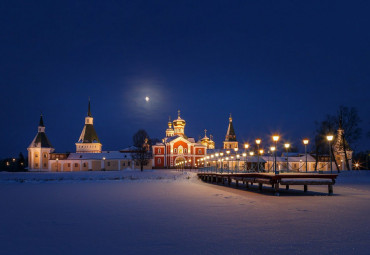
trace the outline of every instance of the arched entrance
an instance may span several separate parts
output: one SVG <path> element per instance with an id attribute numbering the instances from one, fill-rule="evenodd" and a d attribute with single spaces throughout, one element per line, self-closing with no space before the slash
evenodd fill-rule
<path id="1" fill-rule="evenodd" d="M 181 156 L 177 156 L 179 157 L 176 157 L 175 162 L 175 166 L 178 168 L 184 168 L 185 166 L 185 158 Z"/>

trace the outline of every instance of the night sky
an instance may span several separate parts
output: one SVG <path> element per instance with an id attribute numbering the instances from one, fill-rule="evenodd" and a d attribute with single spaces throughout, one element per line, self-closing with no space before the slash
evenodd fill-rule
<path id="1" fill-rule="evenodd" d="M 177 110 L 181 109 L 181 117 L 187 121 L 186 134 L 197 139 L 205 128 L 214 136 L 217 147 L 221 147 L 227 129 L 229 113 L 233 116 L 236 134 L 239 141 L 252 141 L 259 136 L 265 146 L 271 143 L 270 135 L 275 132 L 281 133 L 282 139 L 299 146 L 303 137 L 312 137 L 316 121 L 322 120 L 326 114 L 334 114 L 340 105 L 356 107 L 359 111 L 364 131 L 369 131 L 370 104 L 369 100 L 370 66 L 370 1 L 182 1 L 64 1 L 11 1 L 0 2 L 0 77 L 1 137 L 0 158 L 24 152 L 36 134 L 40 112 L 44 114 L 47 135 L 58 152 L 73 151 L 83 127 L 90 96 L 96 130 L 105 150 L 118 150 L 132 145 L 132 134 L 143 127 L 151 137 L 164 138 L 169 114 L 173 118 L 177 117 Z M 369 140 L 364 138 L 356 148 L 367 149 Z M 145 102 L 145 96 L 150 96 L 150 102 Z"/>

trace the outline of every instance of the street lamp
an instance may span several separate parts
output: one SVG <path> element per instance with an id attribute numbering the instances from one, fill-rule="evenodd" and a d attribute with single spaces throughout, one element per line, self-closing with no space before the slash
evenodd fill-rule
<path id="1" fill-rule="evenodd" d="M 255 141 L 257 145 L 258 149 L 257 147 L 257 156 L 258 160 L 257 171 L 260 172 L 259 156 L 259 152 L 258 154 L 260 143 L 261 143 L 261 139 L 256 139 Z"/>
<path id="2" fill-rule="evenodd" d="M 244 170 L 247 171 L 247 153 L 244 152 L 242 155 L 244 158 Z"/>
<path id="3" fill-rule="evenodd" d="M 58 173 L 58 164 L 59 158 L 56 158 L 56 162 L 57 166 L 56 170 Z"/>
<path id="4" fill-rule="evenodd" d="M 240 155 L 239 154 L 236 155 L 236 159 L 237 165 L 236 171 L 237 173 L 239 169 Z"/>
<path id="5" fill-rule="evenodd" d="M 262 156 L 264 152 L 264 150 L 262 149 L 259 150 L 259 155 L 261 155 Z M 260 172 L 260 167 L 259 170 Z M 258 161 L 259 163 L 259 160 Z M 264 170 L 264 167 L 263 168 Z"/>
<path id="6" fill-rule="evenodd" d="M 331 142 L 333 139 L 333 135 L 327 135 L 327 137 L 326 137 L 328 141 L 329 145 L 330 161 L 330 170 L 332 174 L 332 155 Z"/>
<path id="7" fill-rule="evenodd" d="M 276 147 L 272 146 L 271 145 L 270 150 L 272 155 L 275 153 Z M 273 169 L 275 173 L 275 160 L 273 156 Z"/>
<path id="8" fill-rule="evenodd" d="M 286 150 L 287 155 L 286 160 L 287 158 L 287 172 L 289 172 L 289 157 L 288 153 L 290 146 L 290 144 L 289 143 L 285 143 L 284 146 Z"/>
<path id="9" fill-rule="evenodd" d="M 309 142 L 309 140 L 307 139 L 305 139 L 304 138 L 303 143 L 305 147 L 305 153 L 306 167 L 305 166 L 306 174 L 308 170 L 307 161 L 307 145 Z"/>
<path id="10" fill-rule="evenodd" d="M 274 157 L 275 161 L 274 159 L 275 163 L 274 161 L 275 174 L 279 174 L 279 171 L 277 169 L 277 143 L 280 137 L 277 135 L 273 135 L 273 138 L 272 136 L 274 143 L 275 141 L 275 150 Z"/>

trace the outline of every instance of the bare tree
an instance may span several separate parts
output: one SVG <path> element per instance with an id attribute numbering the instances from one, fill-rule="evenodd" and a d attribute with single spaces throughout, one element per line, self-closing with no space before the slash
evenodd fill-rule
<path id="1" fill-rule="evenodd" d="M 134 144 L 135 148 L 135 152 L 133 154 L 132 152 L 132 157 L 135 162 L 135 163 L 140 165 L 140 170 L 143 171 L 143 167 L 148 164 L 151 158 L 152 158 L 152 154 L 150 150 L 149 140 L 149 136 L 145 130 L 140 130 L 134 134 L 133 139 Z"/>
<path id="2" fill-rule="evenodd" d="M 361 120 L 355 107 L 350 108 L 342 106 L 339 107 L 337 118 L 338 120 L 338 124 L 339 128 L 343 129 L 341 140 L 342 144 L 341 145 L 343 149 L 345 157 L 345 162 L 347 170 L 349 170 L 350 169 L 348 156 L 347 155 L 347 151 L 351 150 L 350 148 L 350 144 L 352 144 L 356 142 L 361 136 L 362 131 L 358 124 L 362 121 Z"/>

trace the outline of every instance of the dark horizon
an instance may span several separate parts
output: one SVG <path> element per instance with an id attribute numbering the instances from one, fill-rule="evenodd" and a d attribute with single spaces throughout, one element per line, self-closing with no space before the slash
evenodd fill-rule
<path id="1" fill-rule="evenodd" d="M 19 152 L 26 153 L 26 149 L 36 134 L 40 113 L 43 113 L 48 138 L 58 152 L 75 151 L 75 145 L 82 130 L 89 96 L 95 128 L 105 150 L 118 150 L 132 145 L 132 135 L 139 129 L 145 129 L 152 138 L 164 138 L 169 116 L 176 118 L 178 109 L 186 122 L 185 133 L 196 139 L 204 134 L 204 129 L 213 135 L 217 148 L 221 147 L 226 133 L 229 114 L 232 113 L 237 140 L 241 143 L 261 138 L 263 146 L 272 144 L 271 135 L 278 132 L 282 138 L 301 148 L 302 138 L 312 139 L 316 121 L 322 121 L 327 114 L 335 114 L 340 105 L 357 108 L 362 121 L 363 137 L 353 148 L 358 151 L 368 149 L 369 138 L 365 133 L 369 131 L 370 104 L 369 100 L 370 64 L 370 35 L 368 31 L 370 3 L 345 1 L 327 2 L 318 1 L 302 2 L 281 1 L 229 2 L 198 1 L 194 3 L 175 3 L 170 1 L 142 2 L 78 2 L 70 1 L 30 4 L 26 1 L 1 2 L 2 30 L 4 37 L 0 42 L 1 94 L 0 93 L 2 143 L 0 157 L 17 156 Z M 144 101 L 147 95 L 151 101 Z"/>

